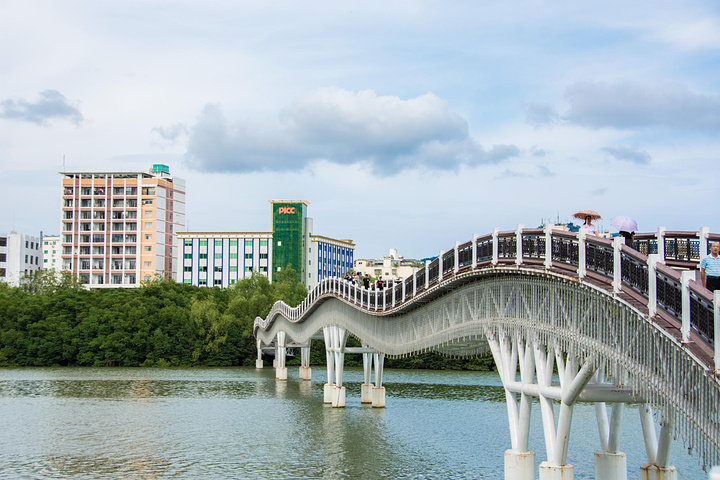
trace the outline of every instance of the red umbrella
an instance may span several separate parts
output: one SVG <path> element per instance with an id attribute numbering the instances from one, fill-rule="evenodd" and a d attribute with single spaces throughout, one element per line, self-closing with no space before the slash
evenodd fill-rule
<path id="1" fill-rule="evenodd" d="M 574 213 L 573 216 L 574 217 L 585 221 L 586 217 L 589 217 L 593 220 L 601 219 L 601 215 L 597 212 L 592 210 L 581 210 Z"/>

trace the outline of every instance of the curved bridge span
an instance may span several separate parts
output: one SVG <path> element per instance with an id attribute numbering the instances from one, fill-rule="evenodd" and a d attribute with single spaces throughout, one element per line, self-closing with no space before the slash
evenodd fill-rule
<path id="1" fill-rule="evenodd" d="M 255 328 L 260 366 L 263 345 L 274 347 L 278 379 L 286 379 L 285 348 L 301 347 L 301 378 L 309 379 L 309 345 L 312 338 L 325 338 L 328 378 L 325 388 L 325 402 L 344 407 L 346 394 L 342 383 L 343 358 L 346 353 L 362 353 L 365 367 L 362 401 L 381 407 L 385 405 L 382 368 L 384 356 L 399 356 L 434 350 L 450 355 L 469 356 L 492 352 L 506 393 L 511 447 L 505 454 L 506 479 L 536 479 L 535 455 L 528 447 L 530 406 L 534 398 L 540 403 L 547 459 L 540 464 L 540 479 L 574 478 L 567 456 L 573 405 L 578 402 L 595 403 L 602 450 L 596 453 L 596 479 L 627 478 L 624 455 L 619 449 L 620 420 L 624 403 L 640 403 L 640 418 L 648 459 L 641 478 L 678 478 L 675 468 L 668 464 L 670 439 L 677 434 L 706 464 L 720 464 L 720 355 L 716 339 L 720 332 L 720 291 L 713 296 L 694 280 L 696 262 L 720 236 L 708 232 L 640 235 L 634 246 L 649 255 L 614 241 L 551 229 L 519 229 L 477 237 L 441 254 L 413 276 L 382 291 L 366 290 L 336 278 L 321 283 L 296 309 L 277 302 L 266 319 L 256 319 Z M 360 339 L 362 348 L 345 347 L 348 334 Z M 654 417 L 660 419 L 661 433 L 656 434 Z M 370 382 L 374 365 L 375 381 Z M 684 240 L 686 249 L 677 248 Z"/>

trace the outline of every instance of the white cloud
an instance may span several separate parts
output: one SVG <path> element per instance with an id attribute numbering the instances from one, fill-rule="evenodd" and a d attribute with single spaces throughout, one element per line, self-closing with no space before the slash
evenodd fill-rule
<path id="1" fill-rule="evenodd" d="M 6 99 L 0 103 L 0 118 L 23 121 L 33 123 L 40 125 L 47 125 L 52 121 L 59 121 L 66 120 L 78 125 L 82 122 L 83 116 L 78 107 L 78 102 L 70 102 L 66 97 L 56 90 L 49 89 L 39 93 L 39 100 L 34 102 L 20 99 L 16 100 L 12 99 Z"/>
<path id="2" fill-rule="evenodd" d="M 635 164 L 642 165 L 648 164 L 653 159 L 647 152 L 625 147 L 603 147 L 601 150 L 618 160 L 627 161 Z"/>
<path id="3" fill-rule="evenodd" d="M 469 134 L 466 119 L 448 108 L 447 102 L 430 93 L 404 100 L 396 96 L 380 96 L 369 90 L 354 92 L 330 86 L 310 92 L 283 109 L 276 120 L 263 122 L 240 122 L 230 127 L 220 106 L 210 104 L 205 107 L 196 123 L 190 127 L 186 158 L 191 167 L 216 171 L 230 171 L 297 170 L 305 168 L 310 161 L 323 159 L 340 164 L 368 163 L 376 171 L 387 173 L 418 167 L 433 169 L 452 169 L 462 165 L 474 165 L 500 162 L 521 153 L 515 145 L 495 145 L 488 150 L 483 149 Z"/>

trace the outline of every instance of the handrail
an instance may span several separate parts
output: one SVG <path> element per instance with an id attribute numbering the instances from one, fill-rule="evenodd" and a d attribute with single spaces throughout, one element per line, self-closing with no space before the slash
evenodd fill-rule
<path id="1" fill-rule="evenodd" d="M 711 241 L 720 241 L 720 234 L 711 234 L 706 227 L 699 232 L 669 232 L 662 228 L 655 233 L 640 233 L 635 236 L 634 249 L 625 245 L 621 236 L 611 240 L 579 232 L 571 232 L 553 229 L 548 226 L 542 229 L 525 229 L 520 225 L 516 231 L 495 231 L 463 243 L 457 242 L 452 249 L 442 252 L 412 276 L 396 283 L 390 282 L 384 290 L 367 289 L 338 278 L 323 279 L 297 308 L 282 307 L 282 311 L 288 318 L 296 319 L 320 297 L 337 296 L 368 312 L 391 312 L 447 282 L 469 270 L 511 265 L 539 267 L 539 261 L 544 269 L 559 269 L 577 276 L 581 280 L 591 273 L 593 281 L 600 281 L 612 287 L 613 294 L 617 295 L 625 292 L 645 302 L 650 318 L 661 312 L 681 325 L 682 341 L 688 343 L 692 332 L 714 350 L 714 372 L 720 373 L 720 311 L 718 307 L 719 291 L 714 296 L 695 280 L 695 269 L 703 253 L 707 254 Z M 681 271 L 671 267 L 681 265 L 693 268 Z M 261 326 L 264 320 L 257 319 L 256 326 Z"/>

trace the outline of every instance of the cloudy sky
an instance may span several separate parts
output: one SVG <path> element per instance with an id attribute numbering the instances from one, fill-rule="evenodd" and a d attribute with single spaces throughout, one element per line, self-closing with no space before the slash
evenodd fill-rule
<path id="1" fill-rule="evenodd" d="M 186 181 L 189 231 L 269 231 L 271 199 L 308 199 L 316 234 L 356 241 L 356 258 L 377 257 L 394 248 L 407 257 L 427 257 L 495 227 L 536 226 L 549 219 L 569 220 L 574 210 L 598 209 L 610 231 L 609 218 L 620 214 L 635 217 L 640 231 L 720 229 L 718 168 L 720 164 L 720 3 L 709 1 L 613 1 L 597 2 L 384 0 L 359 2 L 130 1 L 125 2 L 0 0 L 0 199 L 0 231 L 58 233 L 60 222 L 60 175 L 64 156 L 67 171 L 141 171 L 161 162 Z"/>

